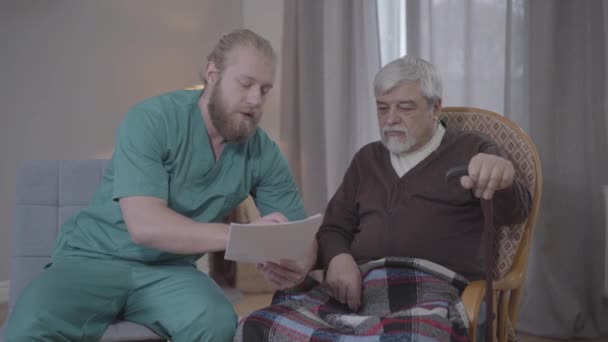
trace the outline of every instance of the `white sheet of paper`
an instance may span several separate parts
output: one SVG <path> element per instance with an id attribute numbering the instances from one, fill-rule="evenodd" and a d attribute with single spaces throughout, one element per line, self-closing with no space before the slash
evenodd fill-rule
<path id="1" fill-rule="evenodd" d="M 224 259 L 245 262 L 258 262 L 273 261 L 277 262 L 282 259 L 286 259 L 299 260 L 307 254 L 317 231 L 321 224 L 322 218 L 322 214 L 317 214 L 306 219 L 279 224 L 241 224 L 231 223 L 229 230 L 229 237 Z"/>

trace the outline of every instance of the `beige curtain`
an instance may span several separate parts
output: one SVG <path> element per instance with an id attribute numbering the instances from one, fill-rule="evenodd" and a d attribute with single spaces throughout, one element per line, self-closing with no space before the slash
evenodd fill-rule
<path id="1" fill-rule="evenodd" d="M 535 0 L 529 2 L 529 37 L 530 133 L 538 147 L 543 165 L 544 189 L 539 224 L 533 249 L 519 325 L 521 331 L 560 338 L 608 337 L 608 301 L 602 296 L 605 248 L 605 209 L 601 187 L 608 182 L 606 126 L 608 112 L 606 91 L 608 3 L 604 1 Z"/>
<path id="2" fill-rule="evenodd" d="M 597 337 L 601 334 L 608 334 L 608 301 L 602 297 L 605 244 L 604 204 L 601 189 L 608 181 L 606 145 L 607 119 L 606 95 L 607 1 L 532 0 L 473 0 L 453 1 L 431 0 L 407 0 L 408 52 L 427 58 L 438 65 L 444 79 L 444 106 L 476 106 L 493 110 L 503 114 L 516 122 L 529 133 L 537 145 L 543 165 L 543 199 L 531 257 L 518 329 L 526 333 L 562 338 Z"/>
<path id="3" fill-rule="evenodd" d="M 323 211 L 328 201 L 339 185 L 346 169 L 355 152 L 366 143 L 379 139 L 372 85 L 373 77 L 379 68 L 379 53 L 376 2 L 365 0 L 286 0 L 285 5 L 284 38 L 282 62 L 281 134 L 280 141 L 292 168 L 303 196 L 305 206 L 309 214 Z"/>

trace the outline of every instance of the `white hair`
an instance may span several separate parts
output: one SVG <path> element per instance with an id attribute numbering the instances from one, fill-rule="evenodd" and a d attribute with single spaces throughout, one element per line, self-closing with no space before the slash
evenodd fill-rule
<path id="1" fill-rule="evenodd" d="M 374 92 L 376 97 L 384 95 L 391 91 L 398 86 L 405 82 L 418 82 L 423 96 L 431 104 L 442 98 L 442 83 L 436 68 L 433 64 L 421 58 L 406 55 L 387 64 L 379 70 L 374 79 Z"/>

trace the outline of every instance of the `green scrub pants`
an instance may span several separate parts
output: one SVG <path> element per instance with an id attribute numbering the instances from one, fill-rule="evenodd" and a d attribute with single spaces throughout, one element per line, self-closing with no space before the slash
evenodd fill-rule
<path id="1" fill-rule="evenodd" d="M 131 321 L 148 327 L 163 337 L 176 342 L 211 341 L 232 341 L 237 321 L 232 305 L 224 296 L 221 290 L 211 278 L 191 265 L 151 265 L 119 260 L 106 260 L 78 257 L 66 257 L 51 264 L 24 290 L 9 318 L 6 335 L 7 342 L 32 341 L 98 341 L 110 323 L 117 319 Z"/>

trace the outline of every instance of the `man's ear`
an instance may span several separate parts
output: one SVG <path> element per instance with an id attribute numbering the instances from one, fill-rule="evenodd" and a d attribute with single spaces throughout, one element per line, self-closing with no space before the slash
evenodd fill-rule
<path id="1" fill-rule="evenodd" d="M 438 99 L 433 102 L 432 109 L 434 119 L 437 121 L 439 120 L 439 117 L 441 113 L 442 104 L 442 100 L 440 99 Z"/>
<path id="2" fill-rule="evenodd" d="M 216 67 L 214 62 L 210 61 L 211 62 L 208 62 L 205 68 L 204 76 L 208 84 L 214 85 L 219 79 L 220 73 L 219 69 Z"/>

